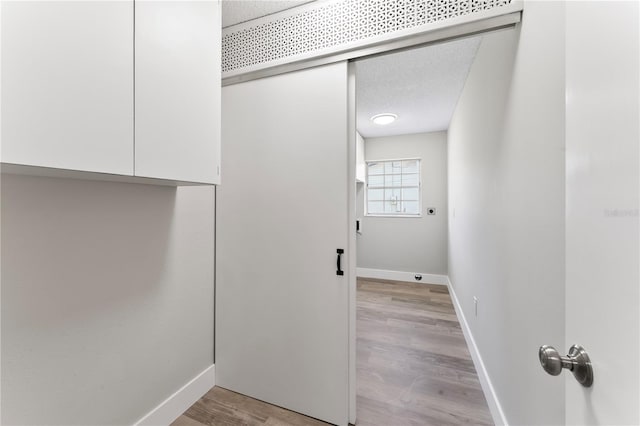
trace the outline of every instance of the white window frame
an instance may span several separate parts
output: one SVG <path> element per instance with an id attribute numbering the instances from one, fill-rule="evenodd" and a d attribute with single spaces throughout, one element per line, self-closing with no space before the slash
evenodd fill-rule
<path id="1" fill-rule="evenodd" d="M 422 185 L 422 158 L 416 157 L 412 157 L 408 158 L 387 159 L 371 160 L 364 161 L 366 170 L 365 177 L 364 205 L 365 217 L 407 218 L 418 218 L 422 217 L 422 206 L 423 202 Z M 394 214 L 390 213 L 369 213 L 368 208 L 369 178 L 369 164 L 374 163 L 404 161 L 408 161 L 411 160 L 418 160 L 418 214 L 398 213 Z M 382 188 L 387 188 L 383 186 Z"/>

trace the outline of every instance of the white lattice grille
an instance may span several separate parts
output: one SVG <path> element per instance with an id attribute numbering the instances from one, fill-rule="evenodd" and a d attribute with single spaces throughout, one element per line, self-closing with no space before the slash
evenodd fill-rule
<path id="1" fill-rule="evenodd" d="M 297 14 L 226 33 L 222 39 L 222 71 L 228 72 L 300 55 L 337 47 L 398 31 L 443 21 L 458 17 L 508 5 L 512 0 L 346 0 L 339 2 L 328 3 L 317 7 L 304 10 Z"/>

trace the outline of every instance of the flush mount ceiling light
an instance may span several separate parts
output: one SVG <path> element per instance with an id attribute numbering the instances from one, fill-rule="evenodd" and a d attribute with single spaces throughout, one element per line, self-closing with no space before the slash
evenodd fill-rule
<path id="1" fill-rule="evenodd" d="M 374 124 L 381 125 L 386 125 L 390 124 L 396 120 L 397 119 L 397 115 L 392 113 L 381 113 L 383 114 L 378 114 L 371 117 L 371 122 L 372 120 Z"/>

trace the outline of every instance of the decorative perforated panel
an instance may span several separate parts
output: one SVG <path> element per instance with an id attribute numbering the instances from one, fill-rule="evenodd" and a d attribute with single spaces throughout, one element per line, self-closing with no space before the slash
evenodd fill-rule
<path id="1" fill-rule="evenodd" d="M 281 60 L 342 47 L 376 37 L 399 31 L 442 22 L 463 16 L 502 7 L 510 4 L 512 0 L 342 0 L 344 1 L 325 2 L 303 9 L 298 13 L 260 23 L 253 26 L 242 25 L 237 29 L 231 28 L 223 33 L 222 44 L 223 55 L 222 62 L 223 72 L 229 72 Z"/>

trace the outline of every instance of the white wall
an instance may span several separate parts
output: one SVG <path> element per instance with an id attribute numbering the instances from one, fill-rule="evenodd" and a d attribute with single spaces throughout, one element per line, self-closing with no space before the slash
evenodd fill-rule
<path id="1" fill-rule="evenodd" d="M 356 168 L 355 175 L 356 181 L 361 183 L 366 180 L 366 176 L 365 143 L 364 139 L 359 132 L 356 132 Z"/>
<path id="2" fill-rule="evenodd" d="M 435 132 L 365 139 L 365 157 L 367 161 L 407 158 L 421 158 L 422 198 L 422 218 L 364 217 L 364 185 L 358 185 L 358 216 L 363 218 L 363 233 L 358 235 L 357 258 L 357 267 L 407 272 L 414 272 L 443 275 L 447 273 L 447 132 Z M 437 215 L 426 215 L 426 207 L 436 207 Z"/>
<path id="3" fill-rule="evenodd" d="M 564 6 L 558 3 L 526 1 L 522 26 L 517 30 L 498 32 L 484 37 L 455 112 L 449 131 L 449 270 L 450 278 L 508 423 L 513 425 L 560 424 L 564 423 L 564 380 L 545 375 L 538 362 L 537 351 L 541 344 L 551 344 L 564 351 L 564 148 Z M 478 315 L 474 316 L 473 295 L 478 297 Z"/>
<path id="4" fill-rule="evenodd" d="M 7 175 L 2 175 L 1 209 L 2 349 L 2 424 L 121 425 L 133 423 L 213 363 L 214 191 L 212 187 L 175 188 L 155 186 Z"/>

